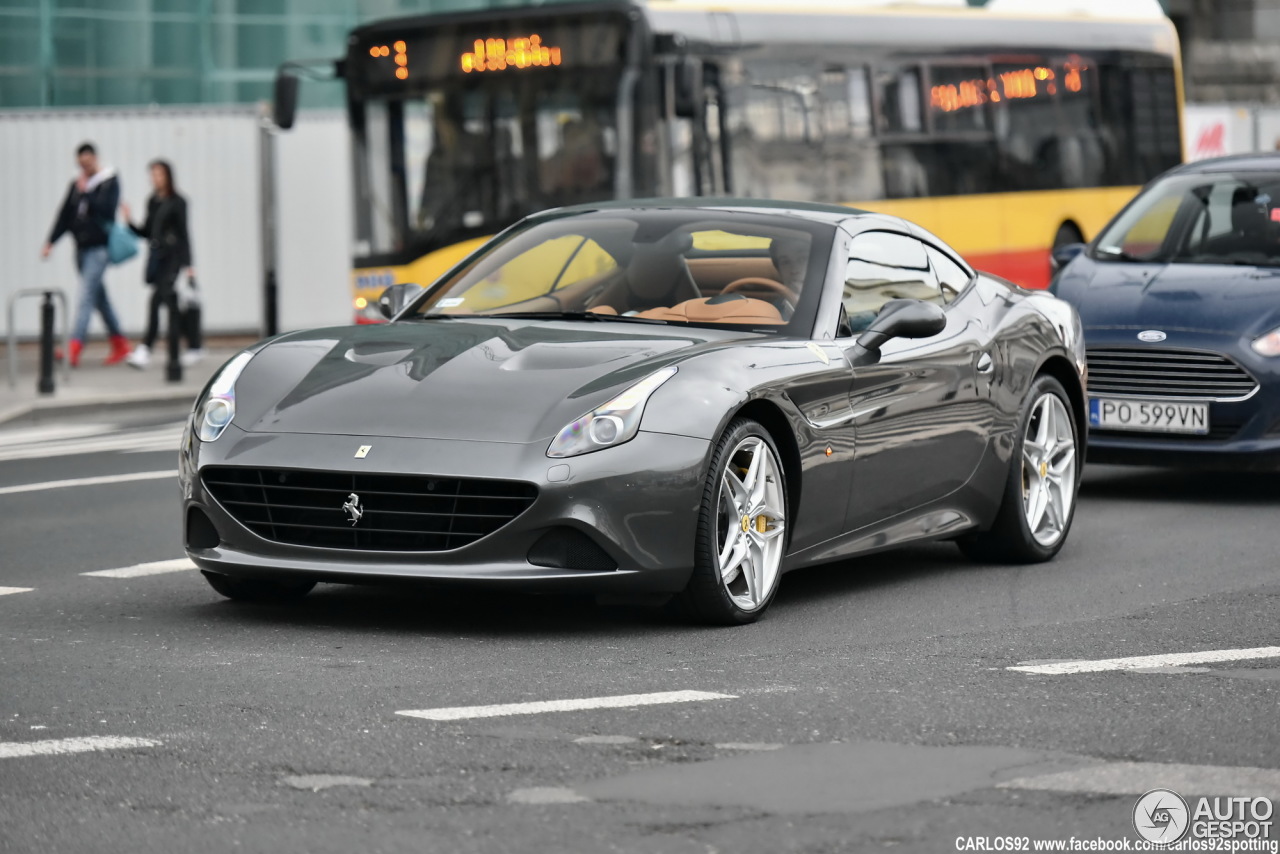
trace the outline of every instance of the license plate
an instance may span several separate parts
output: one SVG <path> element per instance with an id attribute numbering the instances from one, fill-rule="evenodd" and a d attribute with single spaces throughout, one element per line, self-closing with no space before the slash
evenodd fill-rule
<path id="1" fill-rule="evenodd" d="M 1124 399 L 1090 398 L 1090 426 L 1100 429 L 1204 435 L 1209 432 L 1209 406 L 1205 403 L 1191 403 L 1158 400 L 1142 401 Z"/>

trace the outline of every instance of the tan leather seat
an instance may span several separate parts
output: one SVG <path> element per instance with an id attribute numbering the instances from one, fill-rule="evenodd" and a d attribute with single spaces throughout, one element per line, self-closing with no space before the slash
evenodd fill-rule
<path id="1" fill-rule="evenodd" d="M 777 308 L 765 301 L 750 298 L 732 299 L 718 297 L 688 300 L 671 307 L 661 307 L 638 313 L 639 317 L 682 322 L 758 324 L 773 324 L 780 325 L 785 323 Z"/>

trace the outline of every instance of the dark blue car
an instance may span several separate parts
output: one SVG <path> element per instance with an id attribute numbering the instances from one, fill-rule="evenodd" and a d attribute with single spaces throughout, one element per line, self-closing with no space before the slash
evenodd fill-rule
<path id="1" fill-rule="evenodd" d="M 1083 321 L 1087 351 L 1090 428 L 1088 459 L 1093 462 L 1270 469 L 1280 464 L 1280 155 L 1250 155 L 1202 161 L 1177 167 L 1153 181 L 1086 247 L 1069 247 L 1055 254 L 1062 267 L 1050 289 L 1077 309 Z"/>

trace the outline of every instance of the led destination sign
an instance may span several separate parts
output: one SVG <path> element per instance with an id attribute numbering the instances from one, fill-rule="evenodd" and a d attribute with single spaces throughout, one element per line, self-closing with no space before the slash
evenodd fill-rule
<path id="1" fill-rule="evenodd" d="M 544 45 L 540 36 L 535 34 L 527 37 L 513 38 L 509 40 L 499 38 L 475 39 L 473 52 L 463 52 L 460 57 L 460 69 L 465 73 L 557 66 L 562 65 L 562 52 L 560 47 L 552 47 Z"/>

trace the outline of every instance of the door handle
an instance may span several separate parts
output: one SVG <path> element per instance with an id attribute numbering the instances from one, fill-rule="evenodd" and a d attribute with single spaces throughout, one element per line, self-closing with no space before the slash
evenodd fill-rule
<path id="1" fill-rule="evenodd" d="M 976 369 L 979 374 L 988 375 L 992 374 L 994 369 L 994 363 L 992 358 L 989 353 L 984 352 L 979 357 L 976 364 Z"/>

